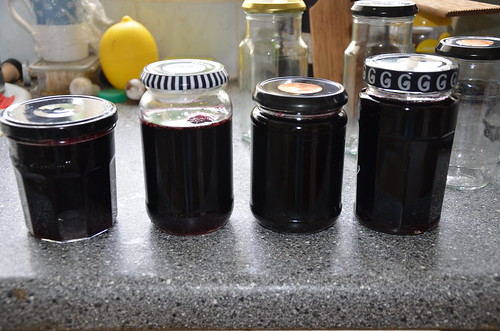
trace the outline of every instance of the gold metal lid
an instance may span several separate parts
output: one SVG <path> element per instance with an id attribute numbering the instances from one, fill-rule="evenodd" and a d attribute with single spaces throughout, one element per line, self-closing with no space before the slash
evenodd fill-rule
<path id="1" fill-rule="evenodd" d="M 303 0 L 277 0 L 273 1 L 269 0 L 245 0 L 242 5 L 243 10 L 247 12 L 256 13 L 263 13 L 272 14 L 287 13 L 305 11 L 306 6 Z"/>

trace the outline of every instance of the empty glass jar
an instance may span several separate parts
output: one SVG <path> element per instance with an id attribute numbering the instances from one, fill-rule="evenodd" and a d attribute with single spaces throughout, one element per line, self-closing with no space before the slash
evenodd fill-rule
<path id="1" fill-rule="evenodd" d="M 358 109 L 359 93 L 365 85 L 362 77 L 363 65 L 365 59 L 370 56 L 379 54 L 412 52 L 414 48 L 412 42 L 412 25 L 414 17 L 418 10 L 416 4 L 411 1 L 369 0 L 355 1 L 351 9 L 353 18 L 352 39 L 344 53 L 344 63 L 343 84 L 349 97 L 349 101 L 345 107 L 348 118 L 346 137 L 346 152 L 350 154 L 356 154 L 358 142 Z"/>
<path id="2" fill-rule="evenodd" d="M 242 137 L 245 141 L 250 142 L 250 113 L 255 104 L 252 99 L 252 94 L 257 83 L 269 78 L 281 76 L 307 76 L 308 64 L 308 48 L 302 37 L 302 16 L 306 6 L 302 0 L 283 0 L 271 1 L 245 0 L 242 6 L 246 16 L 246 34 L 239 46 L 239 83 L 242 94 L 240 108 L 242 112 L 239 117 L 241 121 Z"/>
<path id="3" fill-rule="evenodd" d="M 499 171 L 500 159 L 500 38 L 490 37 L 471 37 L 464 36 L 443 39 L 436 48 L 436 53 L 456 59 L 460 66 L 460 73 L 454 93 L 459 100 L 459 114 L 447 182 L 448 186 L 459 189 L 469 190 L 481 188 L 496 179 Z"/>

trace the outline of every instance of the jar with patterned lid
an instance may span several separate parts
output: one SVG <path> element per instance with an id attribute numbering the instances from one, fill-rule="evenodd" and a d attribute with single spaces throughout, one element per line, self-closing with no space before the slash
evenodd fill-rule
<path id="1" fill-rule="evenodd" d="M 355 215 L 362 224 L 379 231 L 401 234 L 418 234 L 435 228 L 439 224 L 458 111 L 458 103 L 456 98 L 452 96 L 452 87 L 456 84 L 458 73 L 458 64 L 441 56 L 422 54 L 386 54 L 369 57 L 365 62 L 364 76 L 367 86 L 360 94 L 359 141 Z"/>
<path id="2" fill-rule="evenodd" d="M 140 101 L 140 116 L 142 135 L 147 211 L 153 223 L 160 229 L 168 233 L 179 235 L 196 235 L 215 231 L 227 223 L 233 208 L 232 145 L 232 106 L 230 98 L 224 89 L 228 76 L 223 64 L 212 61 L 191 59 L 157 61 L 145 67 L 141 75 L 141 79 L 147 89 Z"/>

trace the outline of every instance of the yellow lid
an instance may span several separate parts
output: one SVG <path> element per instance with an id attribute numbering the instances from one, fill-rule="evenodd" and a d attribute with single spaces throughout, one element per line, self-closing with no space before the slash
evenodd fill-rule
<path id="1" fill-rule="evenodd" d="M 258 13 L 266 13 L 271 14 L 296 12 L 305 11 L 306 6 L 303 0 L 274 0 L 276 1 L 268 0 L 245 0 L 242 5 L 243 10 L 247 12 Z"/>
<path id="2" fill-rule="evenodd" d="M 444 17 L 438 16 L 423 12 L 420 12 L 416 14 L 413 25 L 418 27 L 425 26 L 431 27 L 440 26 L 446 26 L 451 25 L 451 18 L 449 17 Z"/>

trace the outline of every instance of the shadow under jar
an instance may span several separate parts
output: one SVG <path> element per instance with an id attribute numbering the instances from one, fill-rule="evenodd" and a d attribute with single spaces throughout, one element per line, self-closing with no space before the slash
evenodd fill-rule
<path id="1" fill-rule="evenodd" d="M 178 235 L 197 235 L 215 231 L 227 223 L 232 212 L 233 204 L 232 137 L 232 111 L 231 100 L 223 88 L 227 81 L 228 75 L 223 65 L 217 62 L 202 60 L 183 59 L 156 62 L 145 67 L 141 77 L 147 89 L 140 102 L 141 113 L 140 117 L 141 123 L 146 191 L 146 204 L 149 217 L 158 228 L 168 233 Z"/>
<path id="2" fill-rule="evenodd" d="M 27 226 L 34 237 L 46 240 L 62 242 L 89 238 L 105 231 L 112 226 L 116 218 L 116 195 L 114 129 L 117 118 L 116 107 L 111 103 L 95 97 L 75 96 L 57 96 L 30 100 L 7 108 L 0 119 L 2 129 L 8 138 L 11 159 L 14 167 L 24 214 Z"/>
<path id="3" fill-rule="evenodd" d="M 418 234 L 432 229 L 437 226 L 440 219 L 448 169 L 458 111 L 458 102 L 451 94 L 451 89 L 457 80 L 458 64 L 438 56 L 414 54 L 387 54 L 370 57 L 365 61 L 365 80 L 368 85 L 360 94 L 359 140 L 358 167 L 355 212 L 356 217 L 363 225 L 382 232 L 402 234 Z"/>
<path id="4" fill-rule="evenodd" d="M 343 171 L 346 117 L 342 107 L 347 102 L 347 96 L 342 85 L 328 80 L 302 77 L 280 77 L 267 80 L 257 85 L 254 96 L 257 106 L 253 109 L 251 118 L 252 124 L 251 210 L 261 225 L 274 231 L 290 233 L 307 233 L 320 231 L 332 226 L 342 210 L 341 195 Z"/>

